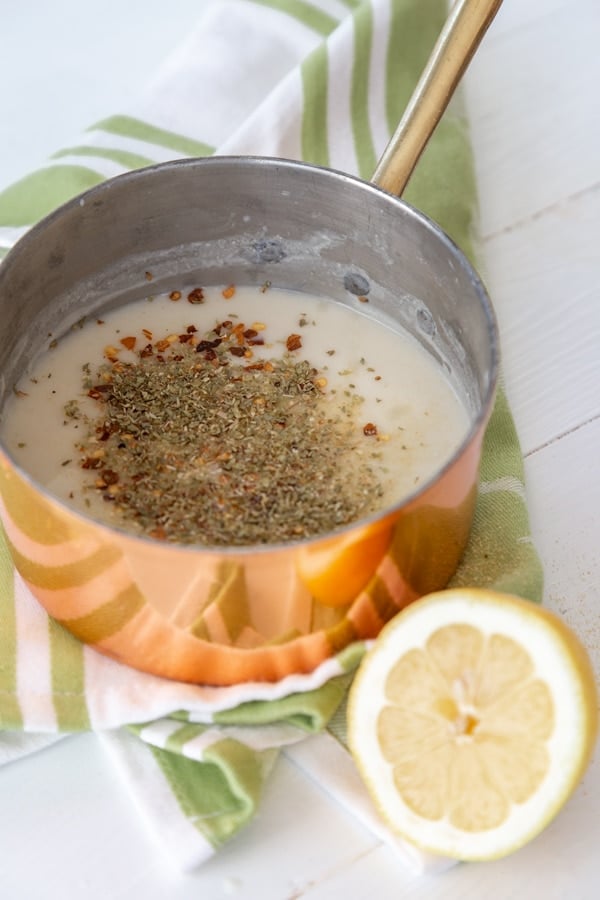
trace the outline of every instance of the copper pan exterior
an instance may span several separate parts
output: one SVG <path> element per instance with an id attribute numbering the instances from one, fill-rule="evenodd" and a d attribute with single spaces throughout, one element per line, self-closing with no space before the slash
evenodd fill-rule
<path id="1" fill-rule="evenodd" d="M 320 294 L 414 335 L 442 365 L 469 409 L 471 425 L 459 450 L 431 480 L 400 504 L 326 537 L 291 544 L 236 548 L 182 546 L 132 536 L 89 519 L 65 506 L 23 471 L 0 444 L 0 516 L 16 568 L 46 611 L 84 642 L 129 665 L 162 676 L 195 683 L 224 685 L 247 681 L 275 681 L 295 672 L 306 672 L 354 640 L 373 637 L 397 611 L 420 595 L 443 587 L 456 569 L 467 541 L 473 515 L 482 438 L 493 403 L 498 365 L 497 328 L 486 290 L 465 257 L 436 225 L 400 200 L 369 184 L 331 170 L 280 160 L 252 158 L 214 158 L 170 163 L 112 179 L 60 208 L 25 236 L 0 266 L 0 410 L 30 358 L 43 350 L 48 333 L 65 331 L 81 318 L 148 294 L 147 272 L 151 270 L 153 294 L 177 284 L 263 284 Z"/>

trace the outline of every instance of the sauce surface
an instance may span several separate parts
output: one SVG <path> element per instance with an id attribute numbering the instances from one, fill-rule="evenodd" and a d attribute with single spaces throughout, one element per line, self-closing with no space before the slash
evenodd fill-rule
<path id="1" fill-rule="evenodd" d="M 326 299 L 268 287 L 229 286 L 222 288 L 182 288 L 121 307 L 99 320 L 89 319 L 55 342 L 22 379 L 8 405 L 1 431 L 3 441 L 22 467 L 55 495 L 94 518 L 162 539 L 207 544 L 248 544 L 286 541 L 324 533 L 401 500 L 431 476 L 453 453 L 470 427 L 467 412 L 437 364 L 410 336 L 392 331 L 367 317 Z M 116 377 L 129 378 L 147 362 L 155 367 L 154 381 L 178 365 L 208 380 L 215 373 L 214 395 L 201 401 L 210 404 L 210 419 L 180 409 L 189 394 L 187 386 L 180 399 L 172 385 L 162 389 L 161 407 L 145 407 L 146 432 L 154 430 L 165 465 L 133 474 L 122 461 L 131 446 L 142 447 L 134 428 L 125 427 L 122 411 L 109 427 L 105 392 L 113 394 Z M 244 464 L 231 441 L 234 414 L 252 422 L 252 430 L 242 430 L 240 443 L 254 451 Z M 266 373 L 279 386 L 282 372 L 292 380 L 292 392 L 264 403 Z M 219 532 L 207 527 L 226 499 L 229 526 Z M 176 488 L 180 509 L 188 509 L 177 526 L 168 506 Z M 181 454 L 172 442 L 180 443 L 188 422 L 193 434 L 187 443 L 194 452 Z M 158 496 L 159 518 L 142 497 L 142 486 Z M 129 507 L 124 502 L 127 473 L 131 476 L 127 489 L 137 482 L 140 486 Z M 246 393 L 255 391 L 240 414 L 233 392 Z M 281 487 L 282 508 L 270 497 L 269 480 Z M 213 504 L 204 523 L 196 514 L 205 497 Z M 311 496 L 322 505 L 323 515 L 311 518 Z M 168 466 L 178 475 L 169 481 Z M 243 376 L 249 389 L 239 387 Z"/>

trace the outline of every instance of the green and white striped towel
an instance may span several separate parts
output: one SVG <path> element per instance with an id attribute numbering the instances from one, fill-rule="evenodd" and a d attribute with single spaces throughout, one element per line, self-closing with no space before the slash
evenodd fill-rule
<path id="1" fill-rule="evenodd" d="M 46 166 L 0 193 L 0 257 L 36 221 L 60 203 L 104 179 L 133 168 L 187 155 L 254 154 L 304 159 L 370 178 L 448 14 L 443 0 L 223 0 L 209 7 L 188 40 L 168 58 L 135 108 L 93 125 L 74 145 L 55 154 Z M 365 647 L 354 645 L 307 676 L 293 676 L 275 685 L 247 685 L 218 689 L 172 683 L 129 669 L 82 646 L 44 613 L 14 572 L 6 548 L 0 539 L 0 764 L 78 731 L 92 729 L 106 742 L 144 816 L 154 827 L 160 843 L 184 869 L 196 866 L 243 828 L 257 810 L 263 785 L 281 749 L 396 850 L 417 871 L 445 865 L 400 842 L 378 823 L 344 746 L 344 695 Z M 543 582 L 539 562 L 530 538 L 520 449 L 504 394 L 500 391 L 485 440 L 480 492 L 472 538 L 454 583 L 497 587 L 539 601 Z M 436 220 L 471 255 L 476 195 L 466 121 L 456 101 L 440 124 L 404 196 Z"/>

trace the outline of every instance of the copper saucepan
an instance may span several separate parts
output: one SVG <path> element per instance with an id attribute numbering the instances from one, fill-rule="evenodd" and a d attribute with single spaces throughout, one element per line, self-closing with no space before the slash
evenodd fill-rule
<path id="1" fill-rule="evenodd" d="M 145 272 L 152 270 L 154 293 L 182 281 L 192 284 L 271 284 L 323 296 L 353 309 L 361 293 L 368 291 L 367 315 L 410 332 L 446 369 L 469 411 L 470 424 L 461 446 L 441 469 L 404 501 L 330 535 L 289 544 L 226 548 L 179 545 L 138 537 L 99 523 L 66 506 L 22 470 L 6 448 L 0 446 L 0 510 L 8 544 L 18 571 L 45 609 L 82 641 L 136 668 L 184 681 L 222 685 L 252 680 L 273 681 L 295 672 L 306 672 L 354 640 L 373 637 L 398 610 L 422 594 L 444 586 L 456 568 L 467 541 L 473 513 L 483 432 L 492 408 L 498 367 L 498 340 L 494 314 L 482 282 L 466 258 L 436 224 L 389 192 L 401 193 L 424 144 L 500 2 L 464 0 L 455 7 L 406 114 L 371 183 L 328 169 L 279 159 L 219 157 L 175 161 L 108 180 L 49 215 L 16 245 L 0 268 L 0 412 L 29 360 L 44 350 L 49 332 L 60 335 L 85 315 L 99 316 L 104 309 L 148 295 Z M 335 607 L 321 602 L 302 577 L 307 560 L 316 559 L 348 592 Z"/>

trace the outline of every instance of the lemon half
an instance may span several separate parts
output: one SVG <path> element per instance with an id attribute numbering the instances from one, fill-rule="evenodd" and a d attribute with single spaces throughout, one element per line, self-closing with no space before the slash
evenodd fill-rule
<path id="1" fill-rule="evenodd" d="M 572 793 L 582 777 L 593 750 L 598 728 L 598 700 L 591 662 L 579 639 L 555 614 L 519 598 L 486 590 L 456 589 L 434 593 L 410 605 L 386 625 L 362 663 L 349 695 L 347 741 L 378 811 L 396 833 L 428 851 L 463 860 L 485 860 L 507 855 L 537 835 L 553 818 Z"/>

